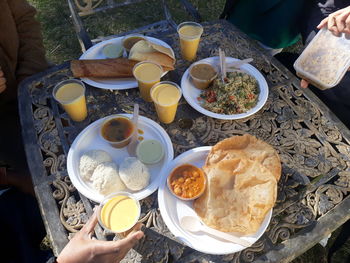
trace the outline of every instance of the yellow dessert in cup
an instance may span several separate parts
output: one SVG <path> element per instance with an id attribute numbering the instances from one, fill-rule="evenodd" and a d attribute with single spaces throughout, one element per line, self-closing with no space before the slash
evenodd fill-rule
<path id="1" fill-rule="evenodd" d="M 172 123 L 175 117 L 179 101 L 181 97 L 182 93 L 181 89 L 176 83 L 168 81 L 164 81 L 156 84 L 152 87 L 151 92 L 151 96 L 155 106 L 158 117 L 160 121 L 166 124 Z"/>
<path id="2" fill-rule="evenodd" d="M 177 31 L 179 35 L 180 41 L 180 45 L 182 58 L 188 61 L 193 61 L 196 57 L 197 50 L 199 45 L 200 39 L 203 32 L 203 28 L 200 24 L 193 22 L 184 22 L 180 24 L 179 24 L 177 28 Z"/>
<path id="3" fill-rule="evenodd" d="M 148 102 L 152 102 L 152 99 L 150 95 L 150 91 L 153 85 L 159 82 L 161 77 L 163 73 L 163 70 L 161 66 L 156 63 L 148 61 L 144 61 L 136 64 L 133 69 L 133 74 L 138 83 L 140 94 L 143 99 Z"/>
<path id="4" fill-rule="evenodd" d="M 68 114 L 73 121 L 79 122 L 84 120 L 87 116 L 87 111 L 85 95 L 85 87 L 84 83 L 78 80 L 74 79 L 69 79 L 71 80 L 66 80 L 59 83 L 54 87 L 53 92 L 53 96 L 60 104 Z"/>

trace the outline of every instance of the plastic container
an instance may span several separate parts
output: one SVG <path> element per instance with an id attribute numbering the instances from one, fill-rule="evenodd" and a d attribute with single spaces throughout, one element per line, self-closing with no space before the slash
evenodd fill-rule
<path id="1" fill-rule="evenodd" d="M 193 64 L 190 68 L 189 72 L 190 78 L 195 87 L 202 90 L 207 89 L 208 87 L 218 75 L 218 74 L 214 67 L 209 63 L 202 62 L 198 62 Z"/>
<path id="2" fill-rule="evenodd" d="M 108 143 L 113 147 L 118 148 L 122 148 L 128 145 L 130 142 L 134 132 L 136 132 L 134 124 L 130 118 L 120 115 L 111 115 L 104 120 L 100 128 L 100 135 L 102 139 Z M 111 123 L 116 122 L 118 123 Z"/>
<path id="3" fill-rule="evenodd" d="M 317 34 L 295 62 L 294 67 L 298 76 L 306 80 L 311 84 L 322 90 L 328 89 L 337 85 L 341 80 L 350 66 L 350 35 L 342 34 L 339 36 L 334 36 L 328 29 L 324 28 L 317 33 Z"/>
<path id="4" fill-rule="evenodd" d="M 125 192 L 115 192 L 105 197 L 105 199 L 101 202 L 100 206 L 100 210 L 98 216 L 98 220 L 101 226 L 107 230 L 111 232 L 118 233 L 123 233 L 133 228 L 140 218 L 141 210 L 140 204 L 138 200 L 131 193 Z"/>
<path id="5" fill-rule="evenodd" d="M 136 149 L 136 153 L 137 157 L 142 163 L 147 164 L 153 164 L 157 163 L 163 158 L 164 154 L 164 148 L 160 142 L 157 140 L 151 139 L 149 140 L 144 140 L 139 143 Z"/>

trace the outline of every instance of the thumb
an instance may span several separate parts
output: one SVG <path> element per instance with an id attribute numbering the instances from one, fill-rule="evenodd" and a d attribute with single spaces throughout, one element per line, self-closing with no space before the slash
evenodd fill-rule
<path id="1" fill-rule="evenodd" d="M 303 88 L 307 88 L 309 84 L 306 80 L 302 79 L 300 83 L 300 86 Z"/>
<path id="2" fill-rule="evenodd" d="M 130 234 L 125 238 L 118 241 L 117 241 L 119 244 L 119 246 L 129 249 L 130 249 L 135 246 L 140 239 L 144 236 L 144 233 L 142 231 L 138 231 Z"/>

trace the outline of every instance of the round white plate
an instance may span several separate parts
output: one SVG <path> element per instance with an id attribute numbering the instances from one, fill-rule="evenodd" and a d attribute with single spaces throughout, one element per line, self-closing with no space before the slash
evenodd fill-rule
<path id="1" fill-rule="evenodd" d="M 105 89 L 120 90 L 134 88 L 138 87 L 137 81 L 133 78 L 81 78 L 82 81 L 92 86 L 99 88 Z M 79 59 L 106 59 L 102 52 L 103 46 L 113 43 L 122 45 L 122 41 L 123 37 L 118 37 L 104 41 L 103 41 L 93 46 L 86 51 Z M 156 44 L 166 46 L 164 47 L 170 48 L 174 56 L 174 52 L 168 44 L 161 40 L 152 37 L 144 36 L 148 41 L 156 43 Z M 163 76 L 167 73 L 165 72 Z"/>
<path id="2" fill-rule="evenodd" d="M 165 170 L 163 170 L 161 181 L 158 191 L 158 201 L 161 214 L 164 221 L 169 229 L 175 236 L 178 239 L 194 249 L 204 253 L 219 255 L 235 253 L 246 248 L 234 243 L 223 241 L 214 237 L 205 234 L 201 232 L 196 233 L 192 233 L 183 229 L 180 224 L 180 220 L 182 217 L 190 215 L 197 216 L 197 215 L 193 208 L 193 201 L 183 201 L 175 197 L 169 190 L 166 183 L 167 177 L 174 168 L 185 163 L 189 163 L 198 167 L 202 167 L 205 163 L 206 158 L 212 146 L 205 146 L 192 149 L 183 153 L 170 162 Z M 257 241 L 265 231 L 270 221 L 272 213 L 272 208 L 266 216 L 258 231 L 252 235 L 241 237 L 244 239 L 252 243 Z"/>
<path id="3" fill-rule="evenodd" d="M 109 153 L 112 157 L 114 162 L 119 166 L 125 157 L 129 156 L 126 147 L 120 149 L 114 148 L 111 146 L 100 137 L 99 130 L 101 125 L 106 117 L 92 123 L 81 132 L 75 139 L 69 150 L 67 160 L 67 170 L 71 181 L 78 191 L 88 198 L 99 203 L 103 200 L 105 196 L 94 190 L 90 183 L 80 177 L 79 166 L 80 157 L 87 151 L 95 149 L 103 150 Z M 128 190 L 129 192 L 134 194 L 137 199 L 140 200 L 150 195 L 158 188 L 160 181 L 160 175 L 174 156 L 172 143 L 166 131 L 158 124 L 152 120 L 142 116 L 139 116 L 138 129 L 141 129 L 145 133 L 139 136 L 143 136 L 146 139 L 155 139 L 161 142 L 164 148 L 165 152 L 164 158 L 159 163 L 151 165 L 145 165 L 148 167 L 151 174 L 150 184 L 145 188 L 139 191 L 134 191 Z M 119 114 L 131 118 L 132 114 Z"/>
<path id="4" fill-rule="evenodd" d="M 267 100 L 269 92 L 267 82 L 263 76 L 256 68 L 249 64 L 243 64 L 240 69 L 255 77 L 259 84 L 260 92 L 257 105 L 248 111 L 244 113 L 228 115 L 215 113 L 205 109 L 198 100 L 198 96 L 199 97 L 202 91 L 194 86 L 191 82 L 189 75 L 189 67 L 185 72 L 182 77 L 181 84 L 183 95 L 186 100 L 192 107 L 198 111 L 203 114 L 217 119 L 230 120 L 239 119 L 247 117 L 259 111 L 263 107 Z M 219 57 L 210 57 L 197 62 L 207 62 L 213 65 L 219 65 Z M 231 57 L 226 57 L 226 62 L 229 63 L 239 60 Z"/>

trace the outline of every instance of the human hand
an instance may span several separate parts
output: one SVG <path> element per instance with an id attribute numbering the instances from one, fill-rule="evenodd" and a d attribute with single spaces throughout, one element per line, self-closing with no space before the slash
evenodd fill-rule
<path id="1" fill-rule="evenodd" d="M 0 92 L 1 94 L 4 90 L 5 92 L 6 86 L 6 77 L 5 79 L 4 74 L 0 66 Z"/>
<path id="2" fill-rule="evenodd" d="M 350 34 L 350 6 L 347 7 L 339 10 L 335 12 L 330 14 L 327 18 L 323 19 L 317 27 L 319 29 L 326 27 L 335 35 L 339 35 L 339 33 L 346 33 Z"/>
<path id="3" fill-rule="evenodd" d="M 302 79 L 301 80 L 300 84 L 301 88 L 307 88 L 309 84 L 306 80 Z"/>
<path id="4" fill-rule="evenodd" d="M 97 222 L 97 213 L 101 209 L 97 208 L 91 217 L 81 230 L 75 235 L 61 252 L 57 259 L 57 263 L 113 263 L 118 262 L 122 260 L 130 249 L 144 236 L 143 232 L 139 231 L 141 228 L 141 224 L 136 225 L 133 231 L 124 239 L 115 241 L 104 241 L 92 239 L 92 235 Z"/>

